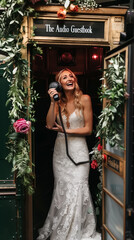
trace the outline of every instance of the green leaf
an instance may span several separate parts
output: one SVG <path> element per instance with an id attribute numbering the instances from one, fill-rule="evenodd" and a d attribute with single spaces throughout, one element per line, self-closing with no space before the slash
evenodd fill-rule
<path id="1" fill-rule="evenodd" d="M 107 125 L 107 121 L 104 121 L 102 124 L 102 128 L 105 128 Z"/>
<path id="2" fill-rule="evenodd" d="M 117 110 L 114 106 L 110 106 L 109 109 L 110 110 L 114 113 L 118 112 L 117 111 Z"/>
<path id="3" fill-rule="evenodd" d="M 96 215 L 99 215 L 100 214 L 100 210 L 99 207 L 96 207 L 95 209 Z"/>
<path id="4" fill-rule="evenodd" d="M 116 79 L 115 82 L 119 84 L 122 84 L 122 80 Z"/>
<path id="5" fill-rule="evenodd" d="M 15 132 L 10 134 L 9 133 L 8 137 L 13 140 L 16 140 L 17 139 L 19 134 Z"/>
<path id="6" fill-rule="evenodd" d="M 15 24 L 13 23 L 19 24 L 19 22 L 15 20 L 13 20 L 9 23 L 10 25 Z"/>
<path id="7" fill-rule="evenodd" d="M 24 16 L 23 12 L 19 10 L 17 12 L 22 16 Z"/>
<path id="8" fill-rule="evenodd" d="M 16 73 L 18 68 L 16 67 L 15 67 L 12 72 L 15 76 Z"/>

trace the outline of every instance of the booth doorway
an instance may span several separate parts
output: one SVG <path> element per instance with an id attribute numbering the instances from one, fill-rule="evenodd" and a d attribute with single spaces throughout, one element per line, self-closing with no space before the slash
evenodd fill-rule
<path id="1" fill-rule="evenodd" d="M 101 83 L 102 82 L 98 80 L 102 77 L 103 61 L 105 56 L 108 48 L 104 47 L 89 46 L 63 46 L 45 45 L 41 46 L 44 54 L 33 56 L 32 49 L 31 50 L 32 76 L 32 81 L 35 81 L 35 88 L 39 94 L 40 97 L 37 102 L 35 108 L 36 115 L 35 132 L 33 135 L 33 160 L 35 164 L 35 173 L 36 177 L 35 186 L 36 187 L 35 192 L 33 199 L 33 222 L 34 238 L 35 240 L 38 234 L 38 229 L 42 227 L 48 212 L 51 202 L 53 190 L 53 184 L 54 180 L 53 178 L 52 159 L 54 143 L 56 137 L 56 133 L 45 128 L 46 123 L 45 121 L 50 102 L 50 100 L 47 92 L 48 90 L 49 83 L 55 80 L 55 76 L 57 72 L 66 67 L 72 70 L 77 76 L 79 85 L 84 94 L 88 94 L 91 96 L 93 111 L 93 115 L 94 117 L 93 128 L 95 132 L 98 116 L 102 108 L 98 95 L 98 90 Z M 89 179 L 90 189 L 94 202 L 94 186 L 97 184 L 98 178 L 97 172 L 91 170 Z M 87 137 L 87 143 L 90 151 L 95 143 L 95 136 L 94 131 L 91 137 Z"/>

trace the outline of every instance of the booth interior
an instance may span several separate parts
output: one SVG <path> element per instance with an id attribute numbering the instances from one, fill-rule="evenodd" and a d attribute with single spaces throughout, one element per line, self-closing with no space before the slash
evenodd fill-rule
<path id="1" fill-rule="evenodd" d="M 96 127 L 98 120 L 98 116 L 102 109 L 102 104 L 99 98 L 99 88 L 102 82 L 100 79 L 103 75 L 103 66 L 104 58 L 108 50 L 108 47 L 96 46 L 69 46 L 41 45 L 43 53 L 42 55 L 37 54 L 34 56 L 33 50 L 31 47 L 31 57 L 32 75 L 31 79 L 36 83 L 34 85 L 36 90 L 39 94 L 38 100 L 35 105 L 35 114 L 36 120 L 35 127 L 35 131 L 33 134 L 33 161 L 35 165 L 35 193 L 33 199 L 33 218 L 34 238 L 35 240 L 38 234 L 38 229 L 42 227 L 48 212 L 51 202 L 53 190 L 54 179 L 53 175 L 52 160 L 54 144 L 56 136 L 56 132 L 51 131 L 46 128 L 46 118 L 47 112 L 49 108 L 50 100 L 48 93 L 48 87 L 51 82 L 55 80 L 55 76 L 61 69 L 68 68 L 72 70 L 77 76 L 79 85 L 83 93 L 91 96 L 93 111 L 93 134 L 87 138 L 87 142 L 90 152 L 94 146 L 97 140 L 95 135 Z M 99 175 L 97 171 L 90 168 L 89 182 L 89 186 L 93 200 L 95 203 L 96 194 L 95 189 L 97 184 L 99 180 Z M 101 215 L 97 219 L 97 225 L 99 229 L 101 226 Z"/>

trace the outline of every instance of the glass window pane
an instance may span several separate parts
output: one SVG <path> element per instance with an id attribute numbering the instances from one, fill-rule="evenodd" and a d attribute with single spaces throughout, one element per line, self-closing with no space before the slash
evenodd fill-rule
<path id="1" fill-rule="evenodd" d="M 114 146 L 116 147 L 111 147 L 107 138 L 107 143 L 105 145 L 105 149 L 110 152 L 117 155 L 117 156 L 124 157 L 124 150 L 119 147 Z M 124 146 L 124 131 L 122 131 L 120 135 L 120 136 L 122 140 L 121 141 L 121 145 Z"/>
<path id="2" fill-rule="evenodd" d="M 110 192 L 121 201 L 123 202 L 124 200 L 124 182 L 123 178 L 122 178 L 115 173 L 110 170 L 106 168 L 105 169 L 105 186 L 108 190 Z"/>
<path id="3" fill-rule="evenodd" d="M 110 152 L 117 155 L 117 156 L 124 157 L 124 151 L 118 147 L 111 147 L 108 141 L 107 142 L 105 146 L 105 149 Z"/>
<path id="4" fill-rule="evenodd" d="M 113 239 L 105 230 L 105 240 L 113 240 Z"/>
<path id="5" fill-rule="evenodd" d="M 106 217 L 105 219 L 106 225 L 114 236 L 119 240 L 123 240 L 123 208 L 122 208 L 112 199 L 106 194 L 105 195 L 105 217 Z"/>

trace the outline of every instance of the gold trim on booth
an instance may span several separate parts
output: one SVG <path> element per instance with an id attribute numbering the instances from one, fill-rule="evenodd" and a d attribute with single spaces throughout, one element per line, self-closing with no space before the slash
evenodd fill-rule
<path id="1" fill-rule="evenodd" d="M 57 19 L 57 17 L 52 15 L 48 16 L 35 18 L 29 18 L 29 40 L 36 40 L 40 43 L 47 44 L 60 44 L 60 46 L 62 41 L 62 44 L 81 45 L 88 45 L 92 44 L 94 45 L 98 45 L 99 43 L 104 46 L 109 46 L 110 42 L 109 35 L 110 27 L 110 20 L 108 16 L 96 18 L 95 16 L 90 16 L 90 18 L 89 19 L 89 15 L 78 17 L 80 18 L 72 18 L 72 16 L 66 18 L 66 21 L 72 21 L 74 20 L 79 22 L 81 21 L 85 21 L 92 22 L 90 21 L 99 22 L 104 22 L 104 38 L 82 38 L 64 37 L 56 37 L 34 36 L 33 29 L 34 29 L 33 22 L 34 19 L 41 19 L 61 21 L 62 20 Z"/>

